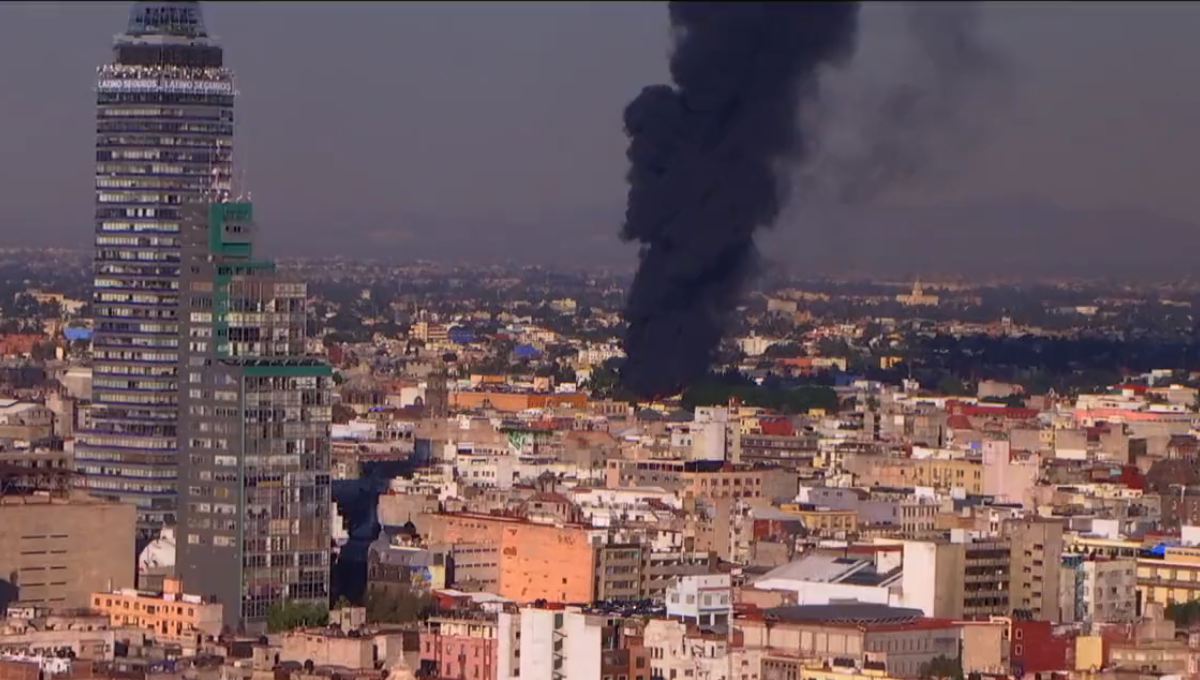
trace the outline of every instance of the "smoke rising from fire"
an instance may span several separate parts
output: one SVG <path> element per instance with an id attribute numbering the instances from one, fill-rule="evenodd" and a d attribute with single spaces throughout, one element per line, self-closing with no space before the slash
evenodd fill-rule
<path id="1" fill-rule="evenodd" d="M 923 174 L 939 142 L 961 146 L 970 129 L 960 124 L 979 89 L 999 79 L 1004 69 L 997 55 L 981 47 L 977 32 L 977 3 L 909 3 L 906 24 L 916 50 L 898 78 L 863 102 L 823 101 L 822 78 L 854 57 L 861 10 L 857 2 L 669 2 L 668 9 L 675 42 L 669 65 L 673 84 L 648 86 L 625 108 L 629 190 L 621 239 L 640 243 L 640 264 L 626 302 L 625 362 L 620 373 L 623 386 L 642 399 L 674 395 L 705 375 L 747 285 L 759 267 L 754 234 L 777 221 L 796 171 L 805 198 L 819 197 L 843 203 L 866 202 L 894 185 Z M 847 147 L 830 143 L 838 124 L 847 120 L 857 143 Z"/>
<path id="2" fill-rule="evenodd" d="M 846 204 L 866 204 L 892 189 L 958 170 L 984 134 L 980 124 L 1001 107 L 1009 90 L 1011 71 L 1006 54 L 983 38 L 980 28 L 981 2 L 912 2 L 900 4 L 908 53 L 899 55 L 884 83 L 843 92 L 835 78 L 820 100 L 808 103 L 804 124 L 817 142 L 799 176 L 799 184 L 807 200 Z"/>
<path id="3" fill-rule="evenodd" d="M 674 85 L 647 86 L 625 109 L 624 120 L 629 142 L 628 200 L 622 238 L 641 243 L 641 262 L 627 301 L 625 349 L 627 358 L 621 372 L 623 385 L 643 398 L 675 394 L 705 373 L 749 276 L 755 269 L 754 233 L 774 223 L 784 202 L 785 169 L 803 159 L 808 140 L 796 122 L 801 101 L 816 96 L 818 67 L 846 58 L 853 52 L 858 3 L 670 2 L 669 15 L 676 39 L 669 65 Z"/>

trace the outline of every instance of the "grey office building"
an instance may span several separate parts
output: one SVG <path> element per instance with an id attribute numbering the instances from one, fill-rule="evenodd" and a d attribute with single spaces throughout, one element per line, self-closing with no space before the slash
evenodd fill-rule
<path id="1" fill-rule="evenodd" d="M 232 630 L 260 631 L 273 604 L 289 601 L 329 603 L 331 516 L 330 473 L 331 367 L 322 360 L 305 356 L 307 285 L 278 273 L 272 263 L 254 259 L 254 211 L 250 203 L 227 202 L 186 208 L 183 223 L 183 293 L 181 297 L 179 524 L 176 567 L 189 591 L 214 597 L 224 604 L 226 623 Z"/>
<path id="2" fill-rule="evenodd" d="M 230 193 L 235 87 L 232 73 L 224 67 L 222 48 L 207 34 L 199 2 L 138 2 L 133 5 L 126 32 L 116 38 L 112 63 L 99 67 L 96 85 L 96 172 L 93 403 L 89 413 L 90 428 L 77 433 L 76 462 L 84 484 L 91 494 L 132 503 L 138 508 L 138 527 L 143 539 L 153 535 L 162 524 L 175 522 L 177 458 L 177 367 L 179 359 L 180 231 L 185 207 L 228 199 Z"/>

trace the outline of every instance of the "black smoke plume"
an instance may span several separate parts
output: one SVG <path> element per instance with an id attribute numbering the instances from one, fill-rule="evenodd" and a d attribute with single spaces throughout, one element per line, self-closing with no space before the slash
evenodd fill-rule
<path id="1" fill-rule="evenodd" d="M 853 54 L 859 8 L 857 2 L 670 2 L 669 15 L 676 38 L 669 66 L 674 84 L 647 87 L 625 109 L 624 120 L 629 142 L 628 200 L 622 238 L 641 243 L 640 265 L 627 301 L 624 347 L 627 357 L 621 371 L 622 384 L 642 399 L 674 395 L 705 374 L 756 262 L 754 233 L 774 223 L 784 202 L 785 169 L 803 160 L 810 143 L 797 121 L 800 105 L 818 94 L 817 72 L 826 64 L 839 63 Z"/>
<path id="2" fill-rule="evenodd" d="M 813 149 L 799 179 L 807 197 L 842 204 L 866 204 L 890 189 L 958 168 L 983 134 L 977 124 L 999 109 L 1009 89 L 1011 72 L 1007 55 L 980 35 L 980 1 L 962 2 L 910 2 L 901 4 L 910 51 L 893 68 L 894 75 L 882 87 L 868 88 L 855 99 L 842 100 L 836 92 L 811 105 L 808 129 L 819 131 L 820 149 Z M 849 140 L 840 146 L 830 139 Z"/>

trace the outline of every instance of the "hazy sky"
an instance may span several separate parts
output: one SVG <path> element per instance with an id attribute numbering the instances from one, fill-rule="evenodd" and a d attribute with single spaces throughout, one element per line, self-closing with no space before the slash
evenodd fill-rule
<path id="1" fill-rule="evenodd" d="M 236 157 L 271 250 L 280 253 L 319 252 L 445 254 L 459 248 L 469 255 L 613 252 L 624 197 L 625 141 L 620 126 L 622 108 L 641 86 L 664 79 L 668 37 L 663 3 L 342 3 L 212 3 L 205 6 L 208 27 L 221 39 L 238 80 Z M 1189 224 L 1199 223 L 1200 95 L 1193 68 L 1200 60 L 1200 4 L 1142 3 L 993 3 L 985 6 L 987 36 L 1013 55 L 1016 90 L 1002 121 L 973 161 L 956 172 L 957 180 L 891 197 L 921 209 L 1020 203 L 1099 210 L 1119 207 L 1147 211 Z M 125 24 L 128 4 L 88 3 L 0 3 L 0 243 L 90 246 L 92 227 L 94 68 L 108 59 L 112 38 Z M 889 39 L 889 8 L 871 6 L 865 11 L 864 46 Z M 874 69 L 868 51 L 856 68 Z"/>

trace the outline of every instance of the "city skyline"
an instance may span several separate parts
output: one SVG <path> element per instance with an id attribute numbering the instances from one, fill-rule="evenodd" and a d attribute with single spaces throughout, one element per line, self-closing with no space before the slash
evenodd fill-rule
<path id="1" fill-rule="evenodd" d="M 221 2 L 209 10 L 211 29 L 236 42 L 244 81 L 255 85 L 241 118 L 247 142 L 240 146 L 236 178 L 274 218 L 266 246 L 282 255 L 406 253 L 443 259 L 515 256 L 531 261 L 632 264 L 634 252 L 616 241 L 624 185 L 620 109 L 642 84 L 661 77 L 666 31 L 657 5 L 510 5 L 500 14 L 482 5 L 306 5 L 304 9 Z M 1198 211 L 1184 180 L 1193 142 L 1185 122 L 1200 106 L 1191 93 L 1171 85 L 1187 58 L 1183 39 L 1200 21 L 1200 13 L 1185 5 L 1007 6 L 984 3 L 987 33 L 1012 55 L 1019 76 L 1014 100 L 975 158 L 944 186 L 921 187 L 865 209 L 794 216 L 769 237 L 772 252 L 801 266 L 927 271 L 941 262 L 970 272 L 977 268 L 958 225 L 978 221 L 980 233 L 1008 229 L 1021 236 L 996 245 L 1015 268 L 1042 271 L 1048 266 L 1022 242 L 1028 233 L 1044 235 L 1057 248 L 1070 247 L 1098 228 L 1132 264 L 1093 251 L 1074 258 L 1099 270 L 1153 267 L 1147 240 L 1128 237 L 1133 230 L 1190 244 Z M 0 80 L 41 113 L 18 126 L 52 141 L 0 190 L 0 223 L 37 224 L 38 244 L 75 245 L 82 234 L 80 204 L 56 186 L 84 181 L 79 153 L 57 147 L 86 136 L 89 122 L 70 109 L 88 87 L 81 76 L 105 37 L 93 28 L 126 11 L 122 5 L 0 5 L 0 48 L 36 54 L 46 42 L 37 31 L 57 31 L 63 38 L 43 80 L 0 66 Z M 887 38 L 893 28 L 885 8 L 870 6 L 864 17 L 867 32 Z M 259 41 L 282 11 L 295 12 L 293 31 Z M 20 135 L 0 134 L 0 148 L 20 158 L 30 146 Z M 864 51 L 861 68 L 873 70 L 880 60 Z M 455 49 L 456 60 L 418 58 Z M 1069 45 L 1051 38 L 1058 30 L 1074 35 Z M 859 252 L 850 243 L 888 242 Z M 304 49 L 307 44 L 323 44 L 320 58 Z M 63 82 L 56 94 L 39 83 Z M 1126 44 L 1119 58 L 1108 46 Z"/>
<path id="2" fill-rule="evenodd" d="M 134 0 L 91 76 L 92 100 L 60 102 L 88 123 L 88 136 L 35 137 L 60 109 L 23 97 L 10 76 L 35 72 L 60 94 L 75 86 L 23 41 L 14 71 L 5 12 L 62 19 L 109 9 L 89 3 L 0 4 L 0 87 L 25 104 L 0 132 L 0 155 L 17 140 L 44 154 L 13 153 L 0 178 L 0 226 L 53 185 L 56 209 L 91 199 L 91 227 L 74 249 L 0 247 L 0 675 L 23 680 L 1200 680 L 1200 283 L 1190 259 L 1188 147 L 1156 149 L 1185 107 L 1127 86 L 1114 63 L 1086 62 L 1115 104 L 1068 125 L 1029 117 L 1030 67 L 1080 55 L 1111 15 L 1097 4 L 1085 22 L 1065 6 L 1035 4 L 669 2 L 669 74 L 631 57 L 641 89 L 624 107 L 626 201 L 620 236 L 580 228 L 591 200 L 614 187 L 600 127 L 630 43 L 612 37 L 654 3 L 505 3 L 380 4 L 203 4 L 197 0 Z M 38 184 L 68 145 L 88 164 L 90 185 Z M 398 215 L 442 218 L 427 236 L 362 230 Z M 602 264 L 622 238 L 641 244 L 635 276 Z M 1156 120 L 1135 135 L 1143 165 L 1113 124 L 1122 110 Z M 1059 105 L 1087 109 L 1086 77 L 1060 78 Z M 394 59 L 424 38 L 450 57 Z M 579 72 L 568 57 L 593 54 L 591 41 L 611 51 Z M 1138 177 L 1095 200 L 1117 167 Z M 268 191 L 250 196 L 247 166 L 262 167 Z M 491 69 L 494 82 L 432 78 Z M 414 85 L 447 84 L 453 106 Z M 873 276 L 822 276 L 820 268 L 872 270 Z M 1001 194 L 1021 185 L 1045 189 L 1011 201 Z M 546 63 L 521 74 L 522 58 Z"/>
<path id="3" fill-rule="evenodd" d="M 113 61 L 97 69 L 95 285 L 92 303 L 93 328 L 92 397 L 74 454 L 83 487 L 97 498 L 136 505 L 138 537 L 146 544 L 169 526 L 179 529 L 177 571 L 196 591 L 224 602 L 224 625 L 233 630 L 265 629 L 268 612 L 286 602 L 326 605 L 330 594 L 330 466 L 331 368 L 307 346 L 306 283 L 280 272 L 255 249 L 257 229 L 252 203 L 231 200 L 235 83 L 219 42 L 210 34 L 200 2 L 142 0 L 131 5 L 126 29 L 115 41 Z"/>

